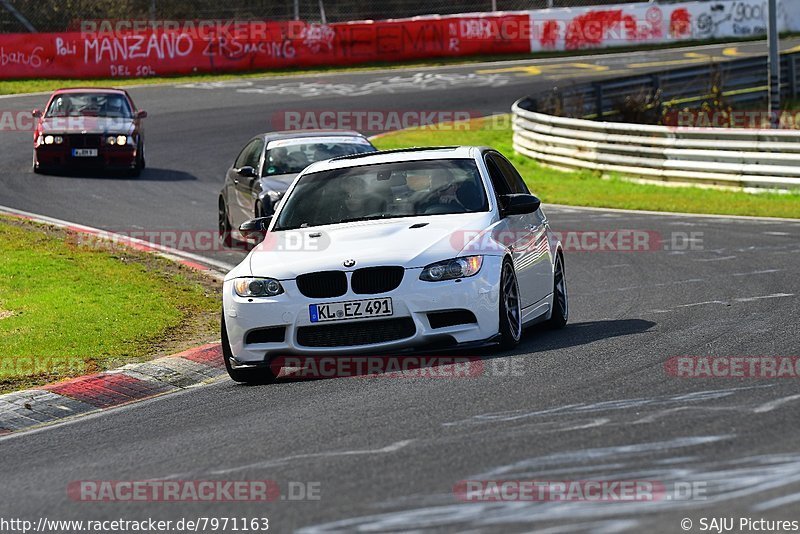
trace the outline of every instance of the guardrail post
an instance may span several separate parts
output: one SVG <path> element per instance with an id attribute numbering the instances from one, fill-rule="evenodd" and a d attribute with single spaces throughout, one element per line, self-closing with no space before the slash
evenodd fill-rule
<path id="1" fill-rule="evenodd" d="M 597 119 L 602 119 L 603 115 L 603 86 L 601 82 L 596 82 L 592 84 L 593 86 L 595 101 L 595 110 Z"/>
<path id="2" fill-rule="evenodd" d="M 788 63 L 788 68 L 789 86 L 790 96 L 792 99 L 797 98 L 798 91 L 797 90 L 798 86 L 797 73 L 797 63 L 798 55 L 792 54 L 787 57 Z"/>

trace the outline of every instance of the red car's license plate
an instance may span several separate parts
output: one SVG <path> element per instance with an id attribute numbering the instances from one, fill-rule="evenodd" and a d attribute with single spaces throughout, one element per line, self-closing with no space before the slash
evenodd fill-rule
<path id="1" fill-rule="evenodd" d="M 95 157 L 99 154 L 97 149 L 73 149 L 71 154 L 75 157 Z"/>

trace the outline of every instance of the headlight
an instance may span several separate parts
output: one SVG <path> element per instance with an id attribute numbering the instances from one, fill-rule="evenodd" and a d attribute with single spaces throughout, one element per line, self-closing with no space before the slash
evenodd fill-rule
<path id="1" fill-rule="evenodd" d="M 280 283 L 276 280 L 269 278 L 239 278 L 234 280 L 234 288 L 237 294 L 242 297 L 269 297 L 278 295 L 284 292 Z"/>
<path id="2" fill-rule="evenodd" d="M 439 281 L 470 277 L 475 275 L 480 271 L 482 264 L 482 256 L 470 256 L 451 259 L 431 264 L 425 267 L 420 275 L 420 280 L 427 281 Z"/>
<path id="3" fill-rule="evenodd" d="M 106 142 L 110 145 L 122 145 L 126 144 L 128 138 L 124 135 L 117 135 L 115 136 L 108 136 Z"/>
<path id="4" fill-rule="evenodd" d="M 282 193 L 270 190 L 266 192 L 268 196 L 269 197 L 271 202 L 274 203 L 278 202 L 281 198 L 282 197 Z"/>
<path id="5" fill-rule="evenodd" d="M 54 140 L 54 136 L 50 135 L 48 135 L 44 137 L 44 143 L 50 145 L 48 144 L 53 144 Z"/>

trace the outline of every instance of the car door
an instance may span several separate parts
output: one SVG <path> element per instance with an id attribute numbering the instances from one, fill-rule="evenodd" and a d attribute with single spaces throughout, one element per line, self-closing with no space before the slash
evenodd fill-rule
<path id="1" fill-rule="evenodd" d="M 544 298 L 552 292 L 552 263 L 547 236 L 547 221 L 541 209 L 537 209 L 535 212 L 518 216 L 517 224 L 522 227 L 517 242 L 518 250 L 518 259 L 515 258 L 520 289 L 523 296 L 523 306 L 534 304 Z M 492 154 L 504 177 L 512 193 L 531 194 L 521 176 L 515 168 L 505 157 L 498 153 Z"/>
<path id="2" fill-rule="evenodd" d="M 532 304 L 533 294 L 528 288 L 524 280 L 526 276 L 526 256 L 530 240 L 530 230 L 524 215 L 506 215 L 495 227 L 494 232 L 495 238 L 508 248 L 511 254 L 518 280 L 522 307 L 524 308 Z M 506 177 L 500 165 L 499 154 L 492 152 L 487 152 L 484 158 L 496 194 L 500 197 L 514 192 Z M 502 206 L 502 202 L 498 199 L 498 205 Z"/>
<path id="3" fill-rule="evenodd" d="M 259 138 L 250 141 L 240 153 L 232 168 L 228 170 L 229 202 L 229 212 L 233 226 L 237 227 L 245 221 L 254 217 L 254 210 L 255 200 L 253 190 L 259 171 L 265 143 L 263 139 Z M 255 171 L 254 176 L 243 175 L 242 169 L 246 167 L 252 167 Z"/>

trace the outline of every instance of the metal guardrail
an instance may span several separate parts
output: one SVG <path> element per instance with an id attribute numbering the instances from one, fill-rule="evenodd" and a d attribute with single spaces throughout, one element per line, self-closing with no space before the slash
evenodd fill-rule
<path id="1" fill-rule="evenodd" d="M 676 103 L 690 103 L 707 97 L 709 78 L 721 79 L 721 93 L 727 101 L 737 103 L 763 101 L 766 97 L 766 58 L 749 58 L 716 65 L 707 65 L 642 76 L 586 84 L 563 91 L 521 99 L 512 106 L 515 151 L 553 166 L 575 169 L 589 169 L 607 173 L 615 173 L 653 180 L 697 183 L 738 187 L 777 188 L 800 188 L 800 130 L 682 127 L 593 120 L 598 118 L 611 119 L 617 114 L 619 99 L 637 92 L 660 89 L 661 101 L 652 105 L 653 113 L 660 113 L 659 106 Z M 785 96 L 797 98 L 799 53 L 783 55 L 782 89 Z M 560 111 L 574 117 L 554 115 Z"/>
<path id="2" fill-rule="evenodd" d="M 729 103 L 734 105 L 765 100 L 767 95 L 767 57 L 763 56 L 733 60 L 716 61 L 701 57 L 697 57 L 698 65 L 654 73 L 579 84 L 568 87 L 557 87 L 550 91 L 522 99 L 522 107 L 529 110 L 580 118 L 612 117 L 619 114 L 620 105 L 629 97 L 637 95 L 659 96 L 656 108 L 668 105 L 678 105 L 706 99 L 716 84 L 720 95 Z M 797 98 L 800 91 L 800 53 L 782 54 L 781 75 L 783 97 Z"/>

